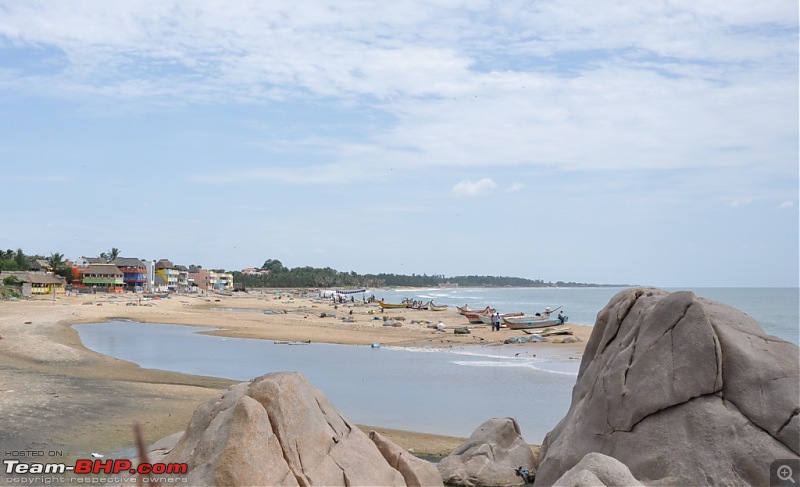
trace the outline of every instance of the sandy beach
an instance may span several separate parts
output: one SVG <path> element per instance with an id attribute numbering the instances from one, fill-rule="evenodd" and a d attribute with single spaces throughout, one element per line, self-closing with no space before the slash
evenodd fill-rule
<path id="1" fill-rule="evenodd" d="M 117 318 L 143 322 L 214 327 L 209 333 L 231 337 L 344 344 L 374 344 L 398 346 L 450 346 L 477 345 L 557 349 L 579 357 L 593 328 L 569 323 L 570 330 L 583 341 L 578 343 L 548 343 L 501 345 L 507 337 L 526 335 L 521 331 L 492 332 L 488 326 L 470 325 L 470 335 L 454 335 L 453 328 L 469 325 L 454 309 L 439 312 L 402 309 L 380 311 L 379 305 L 356 302 L 335 305 L 330 298 L 320 300 L 315 292 L 268 291 L 229 295 L 175 295 L 167 299 L 143 300 L 137 294 L 62 296 L 0 303 L 0 413 L 6 420 L 0 435 L 0 444 L 7 450 L 61 450 L 66 458 L 84 457 L 93 451 L 118 452 L 133 445 L 131 424 L 141 422 L 149 442 L 184 429 L 195 407 L 233 383 L 229 380 L 148 369 L 90 351 L 82 345 L 72 324 L 101 322 Z M 447 454 L 463 440 L 457 438 L 414 432 L 381 429 L 379 425 L 363 426 L 380 430 L 399 445 L 421 454 L 436 456 Z M 428 327 L 441 321 L 447 328 L 443 333 Z M 399 326 L 384 326 L 384 318 L 395 321 Z M 246 310 L 271 310 L 267 314 Z"/>

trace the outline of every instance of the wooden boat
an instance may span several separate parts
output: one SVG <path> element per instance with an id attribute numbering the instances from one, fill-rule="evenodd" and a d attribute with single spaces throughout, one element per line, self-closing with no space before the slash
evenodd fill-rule
<path id="1" fill-rule="evenodd" d="M 468 312 L 463 315 L 467 318 L 470 323 L 477 324 L 483 323 L 483 317 L 489 317 L 495 312 L 494 308 L 487 307 L 486 309 L 482 311 L 472 312 Z"/>
<path id="2" fill-rule="evenodd" d="M 523 329 L 540 328 L 556 326 L 564 324 L 568 320 L 568 316 L 557 317 L 553 317 L 550 315 L 547 314 L 543 315 L 526 315 L 514 317 L 501 318 L 508 329 Z"/>
<path id="3" fill-rule="evenodd" d="M 411 307 L 411 303 L 406 302 L 402 303 L 385 303 L 385 302 L 381 300 L 382 301 L 377 301 L 380 307 L 384 309 L 390 309 L 409 308 Z"/>
<path id="4" fill-rule="evenodd" d="M 489 313 L 489 314 L 494 312 L 494 310 L 488 306 L 482 310 L 474 310 L 469 307 L 466 303 L 464 307 L 455 306 L 460 314 L 464 315 L 468 313 L 474 314 L 475 313 L 484 314 Z"/>
<path id="5" fill-rule="evenodd" d="M 491 325 L 492 323 L 492 313 L 487 315 L 479 315 L 480 322 L 484 324 Z M 524 313 L 520 312 L 515 313 L 508 313 L 500 315 L 501 319 L 502 324 L 502 318 L 507 317 L 511 318 L 524 316 Z"/>
<path id="6" fill-rule="evenodd" d="M 434 304 L 432 300 L 428 303 L 428 307 L 430 311 L 444 311 L 449 309 L 450 308 L 446 305 L 438 305 Z"/>

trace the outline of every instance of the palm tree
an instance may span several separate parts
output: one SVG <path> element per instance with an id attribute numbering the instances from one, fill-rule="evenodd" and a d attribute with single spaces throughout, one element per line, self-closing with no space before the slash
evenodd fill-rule
<path id="1" fill-rule="evenodd" d="M 64 266 L 64 254 L 59 253 L 55 252 L 57 253 L 52 253 L 48 258 L 47 256 L 46 260 L 54 272 Z"/>
<path id="2" fill-rule="evenodd" d="M 104 259 L 109 263 L 113 262 L 120 255 L 120 251 L 118 248 L 112 247 L 112 249 L 107 253 L 104 252 L 100 254 L 100 257 Z"/>

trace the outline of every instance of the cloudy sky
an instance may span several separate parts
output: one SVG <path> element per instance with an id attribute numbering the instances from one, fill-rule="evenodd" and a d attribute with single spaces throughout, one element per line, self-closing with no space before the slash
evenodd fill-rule
<path id="1" fill-rule="evenodd" d="M 689 0 L 591 2 L 572 0 L 435 0 L 392 2 L 89 0 L 67 2 L 0 0 L 0 195 L 3 201 L 0 247 L 76 258 L 120 247 L 122 255 L 236 270 L 279 258 L 287 267 L 311 266 L 366 273 L 509 275 L 536 279 L 666 286 L 798 286 L 798 5 L 797 1 Z"/>

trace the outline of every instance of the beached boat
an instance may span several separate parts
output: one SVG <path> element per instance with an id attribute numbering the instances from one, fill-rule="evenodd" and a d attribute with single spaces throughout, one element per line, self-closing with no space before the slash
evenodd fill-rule
<path id="1" fill-rule="evenodd" d="M 438 305 L 434 304 L 432 300 L 428 303 L 428 309 L 432 311 L 444 311 L 449 309 L 450 308 L 446 305 Z"/>
<path id="2" fill-rule="evenodd" d="M 481 323 L 488 325 L 492 325 L 492 313 L 487 315 L 478 315 Z M 524 316 L 524 313 L 520 312 L 515 313 L 508 313 L 500 315 L 502 323 L 502 318 L 507 317 L 511 318 Z"/>
<path id="3" fill-rule="evenodd" d="M 474 310 L 470 308 L 466 303 L 464 307 L 455 306 L 460 314 L 464 315 L 468 313 L 482 313 L 482 314 L 495 312 L 494 310 L 488 306 L 481 310 Z"/>
<path id="4" fill-rule="evenodd" d="M 482 319 L 485 317 L 490 317 L 495 312 L 494 308 L 487 307 L 486 309 L 482 311 L 472 312 L 468 312 L 463 314 L 468 320 L 470 323 L 477 324 L 483 323 Z"/>
<path id="5" fill-rule="evenodd" d="M 382 301 L 377 301 L 380 307 L 384 309 L 390 309 L 409 308 L 411 307 L 411 303 L 407 302 L 401 303 L 385 303 L 385 302 L 381 300 Z"/>
<path id="6" fill-rule="evenodd" d="M 567 316 L 561 315 L 558 317 L 553 317 L 548 314 L 543 315 L 526 315 L 514 317 L 501 317 L 502 321 L 508 329 L 522 329 L 539 328 L 562 325 L 567 322 L 568 318 Z"/>

